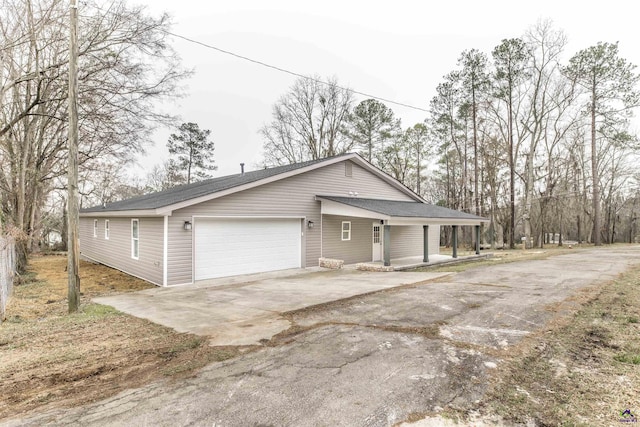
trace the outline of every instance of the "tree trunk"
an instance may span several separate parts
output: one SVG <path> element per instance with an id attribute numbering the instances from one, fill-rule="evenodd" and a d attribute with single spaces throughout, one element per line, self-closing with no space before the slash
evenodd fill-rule
<path id="1" fill-rule="evenodd" d="M 596 89 L 595 74 L 592 89 L 591 120 L 591 158 L 593 198 L 592 202 L 593 216 L 593 242 L 595 246 L 601 246 L 601 232 L 600 192 L 597 155 L 596 136 Z"/>
<path id="2" fill-rule="evenodd" d="M 476 103 L 475 84 L 475 80 L 472 84 L 472 109 L 473 131 L 473 138 L 474 160 L 474 195 L 475 215 L 480 216 L 479 191 L 479 183 L 478 158 L 477 135 L 477 118 Z"/>

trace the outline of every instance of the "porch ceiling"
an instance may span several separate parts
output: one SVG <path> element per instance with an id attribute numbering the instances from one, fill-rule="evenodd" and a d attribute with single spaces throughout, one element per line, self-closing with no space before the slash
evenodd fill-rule
<path id="1" fill-rule="evenodd" d="M 442 207 L 419 202 L 405 201 L 400 201 L 329 196 L 319 196 L 315 198 L 321 202 L 321 214 L 369 218 L 382 220 L 389 225 L 461 225 L 478 225 L 489 222 L 488 219 Z"/>

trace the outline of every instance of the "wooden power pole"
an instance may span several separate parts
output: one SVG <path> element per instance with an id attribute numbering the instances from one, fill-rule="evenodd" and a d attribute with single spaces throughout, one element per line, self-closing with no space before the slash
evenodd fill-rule
<path id="1" fill-rule="evenodd" d="M 68 143 L 68 242 L 67 246 L 68 254 L 68 304 L 69 314 L 78 310 L 80 295 L 79 260 L 79 248 L 78 244 L 79 224 L 78 161 L 78 125 L 77 92 L 78 85 L 77 76 L 78 46 L 78 9 L 77 0 L 70 0 L 70 24 L 69 59 L 69 85 L 68 96 L 69 120 Z"/>

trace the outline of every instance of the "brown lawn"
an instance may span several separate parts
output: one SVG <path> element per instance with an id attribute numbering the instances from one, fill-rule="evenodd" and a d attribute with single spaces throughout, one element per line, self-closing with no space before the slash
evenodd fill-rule
<path id="1" fill-rule="evenodd" d="M 33 410 L 41 410 L 56 406 L 74 406 L 110 396 L 129 388 L 139 387 L 153 380 L 183 378 L 210 362 L 230 358 L 242 352 L 243 348 L 209 347 L 205 338 L 179 333 L 167 328 L 119 312 L 107 306 L 90 303 L 90 297 L 145 289 L 155 286 L 105 266 L 82 262 L 80 267 L 81 287 L 81 310 L 69 316 L 66 299 L 67 275 L 65 269 L 67 257 L 50 255 L 31 258 L 29 273 L 22 277 L 7 308 L 7 319 L 0 328 L 0 419 L 16 416 Z"/>

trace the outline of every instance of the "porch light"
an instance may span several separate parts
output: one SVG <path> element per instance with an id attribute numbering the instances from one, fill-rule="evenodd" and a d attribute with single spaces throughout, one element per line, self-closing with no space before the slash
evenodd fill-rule
<path id="1" fill-rule="evenodd" d="M 312 229 L 314 226 L 314 222 L 309 220 L 308 222 L 307 220 L 307 225 L 309 229 Z"/>
<path id="2" fill-rule="evenodd" d="M 191 231 L 192 229 L 192 223 L 189 221 L 185 221 L 183 227 L 185 231 Z"/>

